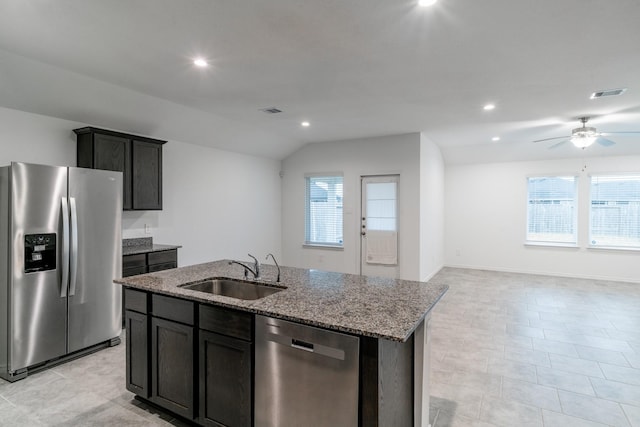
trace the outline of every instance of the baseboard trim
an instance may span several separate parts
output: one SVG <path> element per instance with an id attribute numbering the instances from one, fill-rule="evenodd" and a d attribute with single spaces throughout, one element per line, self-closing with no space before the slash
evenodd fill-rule
<path id="1" fill-rule="evenodd" d="M 638 278 L 634 278 L 610 276 L 588 275 L 572 274 L 557 272 L 552 272 L 540 270 L 527 270 L 480 266 L 449 264 L 445 264 L 442 268 L 455 268 L 475 270 L 492 271 L 510 273 L 537 275 L 582 279 L 620 282 L 640 284 L 640 280 Z"/>
<path id="2" fill-rule="evenodd" d="M 425 278 L 421 278 L 420 281 L 423 282 L 427 282 L 433 278 L 435 276 L 445 267 L 447 267 L 443 264 L 440 265 L 440 266 L 431 273 L 426 276 Z"/>

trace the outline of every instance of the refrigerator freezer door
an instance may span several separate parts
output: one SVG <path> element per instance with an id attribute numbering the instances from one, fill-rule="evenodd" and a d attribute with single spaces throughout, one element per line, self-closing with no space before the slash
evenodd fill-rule
<path id="1" fill-rule="evenodd" d="M 114 278 L 121 277 L 122 250 L 121 245 L 122 173 L 118 172 L 76 168 L 69 168 L 69 200 L 71 220 L 71 265 L 68 313 L 69 324 L 68 351 L 72 352 L 119 336 L 121 332 L 121 286 L 113 283 Z"/>
<path id="2" fill-rule="evenodd" d="M 56 233 L 56 259 L 61 260 L 63 239 L 61 235 L 62 223 L 62 205 L 61 200 L 67 197 L 67 168 L 13 163 L 11 169 L 11 212 L 10 227 L 11 249 L 9 299 L 10 332 L 9 370 L 14 371 L 64 355 L 66 348 L 66 323 L 67 299 L 61 296 L 66 285 L 61 284 L 61 262 L 52 270 L 25 273 L 25 235 Z"/>

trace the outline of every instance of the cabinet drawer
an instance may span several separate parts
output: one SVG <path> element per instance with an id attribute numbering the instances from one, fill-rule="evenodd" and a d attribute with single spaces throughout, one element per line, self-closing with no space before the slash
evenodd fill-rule
<path id="1" fill-rule="evenodd" d="M 171 297 L 154 294 L 152 296 L 152 314 L 156 316 L 190 325 L 194 325 L 194 304 L 193 302 Z"/>
<path id="2" fill-rule="evenodd" d="M 127 255 L 123 256 L 123 269 L 126 269 L 136 267 L 146 267 L 146 256 L 144 253 L 142 254 Z"/>
<path id="3" fill-rule="evenodd" d="M 141 313 L 148 313 L 147 302 L 148 295 L 146 292 L 125 288 L 124 292 L 125 310 L 130 310 L 135 311 Z"/>
<path id="4" fill-rule="evenodd" d="M 172 262 L 177 263 L 177 250 L 173 249 L 175 250 L 171 250 L 156 252 L 152 252 L 148 254 L 148 265 L 168 263 Z"/>
<path id="5" fill-rule="evenodd" d="M 167 262 L 169 263 L 157 264 L 153 264 L 148 266 L 148 272 L 153 272 L 171 269 L 178 267 L 176 266 L 178 265 L 174 262 Z"/>
<path id="6" fill-rule="evenodd" d="M 123 277 L 128 277 L 141 274 L 146 274 L 147 270 L 145 266 L 138 266 L 140 267 L 124 268 L 123 267 L 122 276 Z"/>
<path id="7" fill-rule="evenodd" d="M 201 329 L 248 341 L 252 340 L 253 315 L 248 313 L 223 308 L 204 305 L 200 305 L 199 316 L 199 325 Z"/>

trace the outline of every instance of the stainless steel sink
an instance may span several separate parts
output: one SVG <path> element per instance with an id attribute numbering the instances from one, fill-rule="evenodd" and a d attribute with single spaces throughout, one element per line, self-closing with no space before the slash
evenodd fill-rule
<path id="1" fill-rule="evenodd" d="M 210 279 L 198 282 L 182 285 L 182 288 L 211 294 L 220 295 L 233 298 L 245 300 L 254 300 L 259 299 L 281 291 L 284 289 L 275 287 L 258 284 L 239 281 L 231 279 L 220 278 L 218 279 Z"/>

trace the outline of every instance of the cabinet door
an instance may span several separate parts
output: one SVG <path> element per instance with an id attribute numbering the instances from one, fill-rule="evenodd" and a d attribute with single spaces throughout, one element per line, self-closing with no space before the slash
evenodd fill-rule
<path id="1" fill-rule="evenodd" d="M 200 330 L 199 349 L 199 375 L 200 401 L 199 422 L 205 425 L 235 427 L 240 426 L 251 426 L 253 402 L 252 395 L 252 370 L 251 365 L 252 343 L 233 338 Z"/>
<path id="2" fill-rule="evenodd" d="M 144 398 L 149 398 L 148 339 L 148 319 L 147 315 L 125 310 L 126 337 L 126 389 Z"/>
<path id="3" fill-rule="evenodd" d="M 94 136 L 94 150 L 93 167 L 96 169 L 110 170 L 123 172 L 123 210 L 130 210 L 132 207 L 131 166 L 131 157 L 130 140 L 122 137 L 95 133 Z"/>
<path id="4" fill-rule="evenodd" d="M 152 367 L 151 380 L 152 386 L 151 401 L 188 419 L 194 419 L 194 327 L 153 317 L 151 321 L 152 325 Z"/>
<path id="5" fill-rule="evenodd" d="M 153 143 L 133 140 L 132 145 L 133 177 L 133 210 L 162 210 L 162 145 Z"/>

